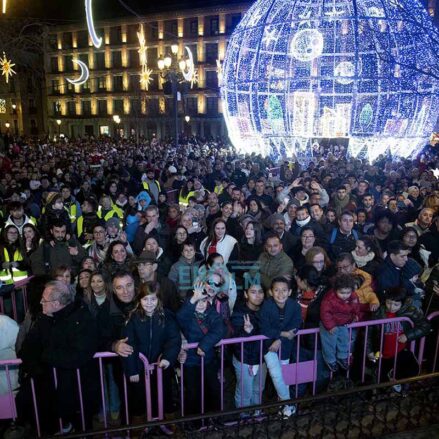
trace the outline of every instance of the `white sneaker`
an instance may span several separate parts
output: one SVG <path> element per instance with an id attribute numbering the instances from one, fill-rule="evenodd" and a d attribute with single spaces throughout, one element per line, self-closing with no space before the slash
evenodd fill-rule
<path id="1" fill-rule="evenodd" d="M 290 417 L 296 413 L 296 405 L 287 405 L 285 406 L 284 406 L 281 413 L 285 420 L 286 419 Z"/>

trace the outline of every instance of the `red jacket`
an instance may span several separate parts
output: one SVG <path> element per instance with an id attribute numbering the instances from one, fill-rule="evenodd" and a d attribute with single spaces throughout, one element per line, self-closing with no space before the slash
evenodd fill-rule
<path id="1" fill-rule="evenodd" d="M 360 306 L 358 297 L 355 292 L 352 293 L 348 300 L 344 301 L 337 296 L 335 290 L 330 290 L 324 297 L 321 304 L 320 313 L 321 322 L 328 331 L 337 326 L 341 326 L 357 321 L 360 313 Z"/>

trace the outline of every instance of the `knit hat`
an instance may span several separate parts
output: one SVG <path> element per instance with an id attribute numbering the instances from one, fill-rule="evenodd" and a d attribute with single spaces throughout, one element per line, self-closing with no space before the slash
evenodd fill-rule
<path id="1" fill-rule="evenodd" d="M 276 213 L 271 216 L 271 218 L 270 225 L 273 226 L 276 221 L 282 221 L 285 225 L 285 219 L 283 215 L 278 213 Z"/>
<path id="2" fill-rule="evenodd" d="M 118 218 L 114 217 L 109 219 L 106 222 L 106 228 L 111 227 L 118 227 L 116 228 L 120 229 L 120 222 Z"/>
<path id="3" fill-rule="evenodd" d="M 48 192 L 46 199 L 46 204 L 48 205 L 52 205 L 56 197 L 60 195 L 59 192 L 55 192 L 56 191 L 52 192 Z"/>

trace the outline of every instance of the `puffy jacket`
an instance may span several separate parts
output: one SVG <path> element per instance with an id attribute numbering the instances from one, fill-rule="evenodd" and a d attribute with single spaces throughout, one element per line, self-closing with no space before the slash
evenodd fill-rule
<path id="1" fill-rule="evenodd" d="M 205 334 L 195 316 L 195 309 L 196 305 L 187 300 L 177 314 L 177 320 L 182 331 L 188 343 L 198 343 L 198 346 L 203 350 L 205 354 L 204 358 L 205 364 L 212 362 L 215 356 L 214 349 L 215 345 L 226 335 L 226 328 L 221 317 L 212 306 L 208 306 L 205 312 L 205 317 L 203 324 L 208 330 Z M 185 365 L 190 366 L 197 366 L 201 364 L 201 357 L 196 353 L 196 349 L 189 349 L 187 353 L 187 359 Z"/>
<path id="2" fill-rule="evenodd" d="M 0 315 L 0 333 L 2 334 L 0 338 L 0 360 L 9 360 L 16 359 L 15 342 L 18 334 L 19 328 L 17 323 L 9 317 L 5 315 Z M 9 389 L 8 378 L 5 370 L 3 368 L 0 372 L 0 395 L 4 395 L 9 393 Z M 9 377 L 12 390 L 16 390 L 18 383 L 18 371 L 16 367 L 9 367 Z"/>
<path id="3" fill-rule="evenodd" d="M 360 308 L 359 300 L 357 294 L 353 292 L 349 298 L 345 301 L 338 297 L 335 290 L 330 290 L 322 300 L 320 314 L 321 321 L 324 327 L 329 331 L 335 327 L 349 324 L 359 318 Z"/>
<path id="4" fill-rule="evenodd" d="M 368 273 L 360 269 L 356 269 L 353 273 L 354 276 L 360 276 L 363 280 L 362 284 L 356 291 L 360 304 L 360 320 L 366 319 L 370 314 L 370 305 L 375 304 L 379 305 L 380 303 L 377 296 L 374 291 L 372 287 L 372 276 Z"/>
<path id="5" fill-rule="evenodd" d="M 281 310 L 275 302 L 273 298 L 269 298 L 263 303 L 259 312 L 261 334 L 265 335 L 269 339 L 264 342 L 266 352 L 274 340 L 281 340 L 281 359 L 289 359 L 296 344 L 296 339 L 290 340 L 280 336 L 281 332 L 285 331 L 289 331 L 293 329 L 299 330 L 302 325 L 301 308 L 297 301 L 290 298 L 286 301 L 285 307 Z M 280 315 L 283 310 L 284 316 L 282 320 Z"/>
<path id="6" fill-rule="evenodd" d="M 426 319 L 421 311 L 412 305 L 411 299 L 408 298 L 396 314 L 395 318 L 405 317 L 409 318 L 413 323 L 413 327 L 409 322 L 401 322 L 403 333 L 407 338 L 408 342 L 424 337 L 430 332 L 431 326 L 430 322 Z M 368 333 L 367 347 L 368 353 L 376 351 L 380 347 L 381 339 L 381 325 L 375 325 L 370 327 Z M 377 320 L 386 319 L 386 308 L 383 304 L 373 315 L 373 320 Z"/>
<path id="7" fill-rule="evenodd" d="M 160 317 L 156 312 L 152 317 L 141 318 L 136 312 L 131 316 L 122 331 L 122 338 L 128 337 L 128 342 L 134 349 L 133 354 L 123 359 L 124 368 L 127 376 L 137 375 L 142 369 L 142 364 L 139 358 L 139 353 L 144 354 L 150 363 L 156 363 L 159 357 L 168 361 L 171 367 L 176 362 L 181 346 L 181 337 L 178 325 L 172 312 L 165 309 L 164 316 Z"/>
<path id="8" fill-rule="evenodd" d="M 257 311 L 252 311 L 246 304 L 242 304 L 236 306 L 231 318 L 231 322 L 234 330 L 234 337 L 248 337 L 258 335 L 260 335 L 259 320 Z M 243 363 L 251 365 L 255 365 L 260 364 L 261 341 L 256 341 L 254 342 L 248 342 L 243 344 Z M 247 333 L 244 329 L 244 318 L 245 314 L 249 316 L 251 324 L 253 325 L 253 329 L 251 333 Z M 241 343 L 232 345 L 234 357 L 240 361 L 241 361 Z"/>

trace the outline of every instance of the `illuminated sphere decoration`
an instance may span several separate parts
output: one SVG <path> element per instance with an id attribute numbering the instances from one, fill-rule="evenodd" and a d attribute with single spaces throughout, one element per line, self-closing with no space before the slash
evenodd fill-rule
<path id="1" fill-rule="evenodd" d="M 439 116 L 439 75 L 432 72 L 432 66 L 439 66 L 439 33 L 419 0 L 259 0 L 249 9 L 232 35 L 225 56 L 220 84 L 224 107 L 224 114 L 230 139 L 237 149 L 245 153 L 257 152 L 263 155 L 290 156 L 294 154 L 302 161 L 311 160 L 314 146 L 322 139 L 346 138 L 349 144 L 349 153 L 355 157 L 365 157 L 372 161 L 382 154 L 389 152 L 394 156 L 410 157 L 426 145 Z"/>

